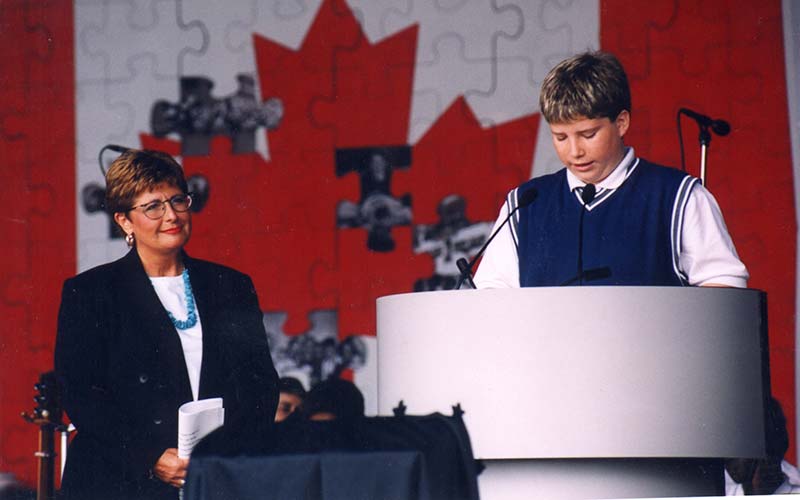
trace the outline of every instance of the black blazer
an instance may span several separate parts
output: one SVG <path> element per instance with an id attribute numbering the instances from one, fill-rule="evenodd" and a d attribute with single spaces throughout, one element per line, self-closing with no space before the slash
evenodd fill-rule
<path id="1" fill-rule="evenodd" d="M 67 280 L 63 286 L 55 353 L 55 367 L 62 389 L 62 405 L 78 431 L 68 450 L 66 467 L 62 483 L 62 493 L 69 498 L 177 498 L 177 489 L 151 477 L 151 469 L 166 448 L 177 447 L 177 411 L 180 404 L 193 400 L 180 339 L 146 274 L 136 251 L 132 250 L 120 260 L 94 268 Z M 202 326 L 203 342 L 199 398 L 223 397 L 225 409 L 225 432 L 235 439 L 252 440 L 271 429 L 278 398 L 277 377 L 271 359 L 256 293 L 249 277 L 232 269 L 184 255 L 184 263 L 189 273 Z"/>

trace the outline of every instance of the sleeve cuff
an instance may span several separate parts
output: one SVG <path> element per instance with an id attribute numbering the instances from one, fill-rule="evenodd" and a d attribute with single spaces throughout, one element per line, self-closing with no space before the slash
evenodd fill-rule
<path id="1" fill-rule="evenodd" d="M 733 276 L 718 276 L 710 278 L 699 283 L 695 286 L 711 286 L 718 285 L 726 287 L 741 288 L 747 288 L 747 279 L 745 278 Z"/>

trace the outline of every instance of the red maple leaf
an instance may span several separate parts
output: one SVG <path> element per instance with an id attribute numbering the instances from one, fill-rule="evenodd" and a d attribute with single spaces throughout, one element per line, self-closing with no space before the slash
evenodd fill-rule
<path id="1" fill-rule="evenodd" d="M 288 312 L 285 333 L 301 333 L 308 329 L 306 314 L 315 309 L 338 309 L 340 336 L 375 333 L 375 299 L 383 295 L 411 291 L 414 281 L 434 272 L 430 256 L 414 254 L 410 226 L 392 228 L 392 236 L 397 246 L 392 252 L 380 253 L 367 249 L 365 229 L 336 229 L 336 205 L 343 200 L 357 202 L 360 194 L 359 178 L 355 173 L 336 177 L 335 150 L 341 148 L 405 145 L 408 135 L 417 35 L 416 25 L 375 44 L 370 44 L 346 4 L 340 0 L 325 0 L 299 50 L 292 50 L 257 35 L 253 36 L 262 96 L 281 98 L 285 114 L 279 127 L 269 133 L 270 161 L 255 155 L 231 155 L 228 139 L 215 138 L 208 157 L 185 157 L 186 173 L 201 173 L 209 179 L 212 194 L 204 211 L 196 217 L 190 252 L 240 269 L 252 275 L 265 310 Z M 392 195 L 412 193 L 414 223 L 436 223 L 436 207 L 442 197 L 455 192 L 468 199 L 468 214 L 472 220 L 493 220 L 505 192 L 529 176 L 538 117 L 533 116 L 484 130 L 469 110 L 464 100 L 459 98 L 413 149 L 412 163 L 409 169 L 394 172 Z M 175 145 L 144 138 L 152 145 L 176 149 Z"/>

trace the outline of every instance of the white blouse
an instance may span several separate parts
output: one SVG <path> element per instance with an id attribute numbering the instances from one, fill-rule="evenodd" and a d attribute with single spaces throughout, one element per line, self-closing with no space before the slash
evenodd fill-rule
<path id="1" fill-rule="evenodd" d="M 185 330 L 176 329 L 182 345 L 184 357 L 194 400 L 198 399 L 200 375 L 202 359 L 202 330 L 199 311 L 196 311 L 198 321 L 193 327 Z M 188 315 L 183 279 L 181 275 L 172 277 L 150 277 L 151 282 L 163 306 L 178 320 L 185 320 Z"/>

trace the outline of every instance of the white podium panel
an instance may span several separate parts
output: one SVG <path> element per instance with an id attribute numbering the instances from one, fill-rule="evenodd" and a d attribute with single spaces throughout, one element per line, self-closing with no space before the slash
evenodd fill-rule
<path id="1" fill-rule="evenodd" d="M 757 457 L 764 453 L 763 409 L 768 379 L 763 293 L 755 290 L 664 287 L 564 287 L 412 293 L 377 299 L 379 413 L 388 414 L 402 399 L 409 414 L 450 413 L 450 405 L 461 403 L 476 458 L 501 459 L 623 458 L 628 457 Z"/>
<path id="2" fill-rule="evenodd" d="M 485 462 L 486 468 L 479 477 L 479 492 L 482 500 L 527 500 L 626 499 L 677 497 L 701 497 L 722 496 L 724 490 L 723 467 L 722 463 L 715 464 L 710 461 L 675 459 L 544 459 L 540 460 L 490 460 Z"/>

